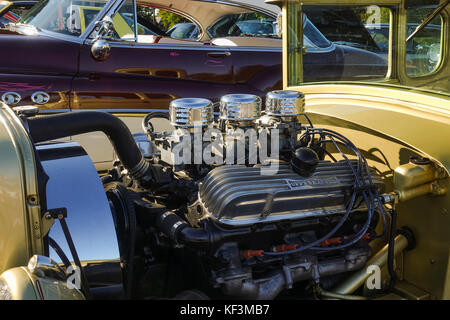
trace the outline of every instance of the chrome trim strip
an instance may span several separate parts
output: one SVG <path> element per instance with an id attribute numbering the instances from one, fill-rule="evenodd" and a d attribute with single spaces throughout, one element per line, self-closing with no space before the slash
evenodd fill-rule
<path id="1" fill-rule="evenodd" d="M 270 52 L 282 52 L 282 48 L 280 43 L 280 47 L 253 47 L 251 46 L 241 47 L 213 46 L 205 45 L 204 46 L 196 44 L 181 44 L 177 45 L 165 44 L 158 44 L 132 43 L 117 42 L 109 41 L 111 47 L 124 48 L 131 47 L 135 48 L 137 47 L 141 48 L 154 49 L 186 50 L 209 51 L 222 51 L 226 50 L 231 51 L 247 51 Z"/>
<path id="2" fill-rule="evenodd" d="M 60 113 L 64 113 L 72 111 L 69 109 L 39 109 L 38 115 L 39 114 L 47 114 Z"/>
<path id="3" fill-rule="evenodd" d="M 160 112 L 169 112 L 169 110 L 167 109 L 74 109 L 70 111 L 76 112 L 79 111 L 101 111 L 111 113 L 141 113 Z"/>
<path id="4" fill-rule="evenodd" d="M 83 42 L 83 41 L 80 37 L 63 34 L 56 32 L 54 32 L 49 30 L 41 29 L 39 32 L 39 34 L 56 39 L 70 42 L 80 44 L 84 43 Z"/>
<path id="5" fill-rule="evenodd" d="M 167 109 L 39 109 L 39 114 L 46 114 L 63 113 L 70 112 L 91 111 L 101 111 L 111 113 L 129 113 L 146 114 L 152 112 L 169 112 L 169 110 Z"/>
<path id="6" fill-rule="evenodd" d="M 132 0 L 133 4 L 134 23 L 134 32 L 135 42 L 138 42 L 138 30 L 137 13 L 137 5 L 136 0 Z"/>
<path id="7" fill-rule="evenodd" d="M 245 46 L 229 47 L 227 48 L 231 51 L 249 51 L 268 52 L 280 52 L 281 54 L 282 50 L 281 41 L 280 42 L 280 47 L 265 47 L 257 46 L 259 47 Z"/>

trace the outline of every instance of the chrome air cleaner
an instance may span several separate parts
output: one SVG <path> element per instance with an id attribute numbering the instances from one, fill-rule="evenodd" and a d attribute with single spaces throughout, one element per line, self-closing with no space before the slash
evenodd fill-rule
<path id="1" fill-rule="evenodd" d="M 258 96 L 250 94 L 229 94 L 222 97 L 220 103 L 220 119 L 232 122 L 253 121 L 257 119 L 261 116 L 261 98 Z"/>
<path id="2" fill-rule="evenodd" d="M 206 127 L 213 122 L 213 105 L 211 101 L 207 99 L 201 98 L 181 98 L 172 101 L 169 106 L 170 122 L 174 127 L 179 128 L 185 128 Z"/>
<path id="3" fill-rule="evenodd" d="M 267 93 L 266 98 L 266 106 L 265 113 L 270 116 L 277 117 L 296 117 L 304 112 L 305 101 L 304 94 L 296 91 L 282 90 L 270 91 L 272 92 Z"/>

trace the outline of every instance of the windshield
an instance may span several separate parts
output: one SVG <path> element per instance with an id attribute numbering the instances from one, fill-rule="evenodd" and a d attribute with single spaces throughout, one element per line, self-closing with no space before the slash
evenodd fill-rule
<path id="1" fill-rule="evenodd" d="M 288 29 L 287 37 L 288 87 L 315 82 L 368 82 L 392 86 L 404 86 L 449 93 L 449 73 L 444 64 L 443 55 L 447 52 L 445 44 L 448 39 L 448 26 L 449 8 L 446 1 L 441 1 L 441 6 L 447 7 L 437 13 L 439 1 L 432 4 L 413 3 L 406 5 L 402 12 L 398 10 L 398 5 L 377 5 L 375 0 L 372 5 L 319 5 L 310 0 L 300 5 L 296 2 L 288 2 L 287 6 L 289 18 L 287 23 Z M 303 31 L 303 45 L 299 40 Z M 372 1 L 363 1 L 370 4 Z"/>
<path id="2" fill-rule="evenodd" d="M 97 15 L 107 2 L 102 0 L 92 1 L 60 0 L 42 0 L 23 17 L 19 21 L 19 23 L 29 24 L 37 28 L 60 33 L 69 35 L 78 36 L 82 34 L 85 30 L 95 19 Z"/>

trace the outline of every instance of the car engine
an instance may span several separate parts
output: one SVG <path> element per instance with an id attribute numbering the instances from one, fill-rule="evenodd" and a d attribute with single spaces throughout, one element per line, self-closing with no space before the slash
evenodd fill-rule
<path id="1" fill-rule="evenodd" d="M 131 298 L 221 298 L 272 299 L 289 295 L 308 297 L 311 293 L 311 284 L 320 284 L 325 288 L 336 285 L 346 273 L 361 269 L 370 257 L 369 242 L 381 236 L 376 234 L 375 229 L 385 210 L 380 197 L 386 187 L 376 169 L 369 167 L 365 158 L 353 143 L 337 132 L 314 126 L 304 112 L 304 95 L 293 91 L 274 91 L 267 94 L 263 111 L 261 97 L 245 94 L 232 94 L 222 97 L 218 105 L 201 98 L 178 99 L 171 102 L 169 113 L 152 112 L 143 119 L 143 132 L 132 136 L 138 148 L 124 140 L 129 134 L 120 134 L 109 122 L 102 130 L 110 137 L 118 156 L 113 168 L 101 177 L 114 220 L 118 244 L 121 254 L 124 290 Z M 31 118 L 27 121 L 32 138 L 37 142 L 55 138 L 54 131 L 46 130 L 43 123 Z M 158 118 L 167 118 L 175 129 L 170 132 L 154 132 L 152 122 Z M 84 129 L 77 128 L 75 134 L 91 130 L 84 120 Z"/>

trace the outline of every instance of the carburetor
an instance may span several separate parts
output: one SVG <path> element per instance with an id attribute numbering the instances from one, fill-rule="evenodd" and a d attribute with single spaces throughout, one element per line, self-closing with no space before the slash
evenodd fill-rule
<path id="1" fill-rule="evenodd" d="M 172 132 L 155 133 L 150 130 L 146 132 L 158 151 L 160 161 L 170 166 L 176 171 L 203 167 L 207 166 L 209 171 L 214 166 L 226 164 L 243 164 L 250 165 L 264 162 L 266 155 L 295 149 L 298 142 L 298 135 L 301 131 L 301 125 L 297 118 L 304 112 L 304 95 L 298 91 L 270 91 L 266 96 L 265 111 L 262 110 L 262 100 L 259 96 L 248 94 L 229 94 L 221 97 L 219 105 L 219 114 L 214 114 L 214 105 L 210 100 L 199 98 L 183 98 L 174 100 L 170 103 L 169 112 L 169 119 L 174 128 Z M 150 127 L 144 123 L 145 129 Z M 145 121 L 152 117 L 146 117 Z"/>
<path id="2" fill-rule="evenodd" d="M 183 170 L 186 165 L 198 162 L 196 158 L 200 155 L 203 149 L 203 144 L 202 140 L 196 140 L 201 139 L 205 131 L 213 122 L 213 105 L 210 100 L 201 98 L 182 98 L 171 101 L 169 108 L 169 119 L 170 123 L 175 129 L 174 131 L 157 134 L 153 132 L 147 132 L 150 138 L 155 144 L 156 148 L 159 152 L 160 159 L 161 161 L 174 167 L 175 171 Z M 194 148 L 199 143 L 201 148 Z"/>
<path id="3" fill-rule="evenodd" d="M 266 107 L 265 114 L 258 121 L 258 125 L 270 132 L 275 132 L 269 129 L 275 129 L 279 137 L 279 151 L 291 150 L 295 149 L 297 145 L 297 136 L 301 131 L 301 125 L 297 118 L 304 113 L 305 99 L 304 94 L 300 92 L 287 90 L 270 91 L 266 96 Z"/>

